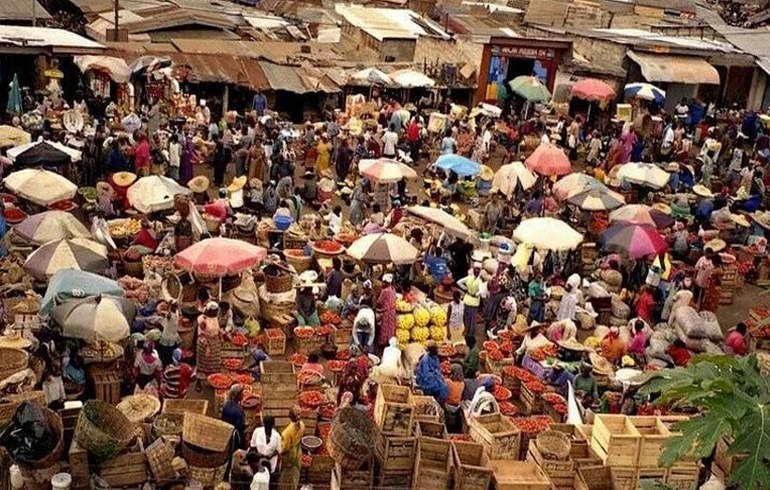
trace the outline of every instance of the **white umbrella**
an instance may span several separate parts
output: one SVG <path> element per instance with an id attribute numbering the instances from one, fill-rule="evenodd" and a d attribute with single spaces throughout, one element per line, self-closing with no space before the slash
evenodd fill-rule
<path id="1" fill-rule="evenodd" d="M 192 195 L 192 191 L 188 188 L 180 185 L 172 179 L 166 177 L 153 175 L 154 176 L 143 177 L 138 180 L 128 189 L 127 196 L 133 207 L 143 213 L 149 213 L 173 208 L 174 196 L 179 194 L 188 195 Z"/>
<path id="2" fill-rule="evenodd" d="M 498 190 L 510 198 L 515 191 L 517 184 L 521 184 L 523 190 L 529 189 L 535 185 L 537 178 L 530 170 L 526 168 L 522 162 L 518 161 L 501 166 L 497 171 L 492 182 L 492 187 Z"/>
<path id="3" fill-rule="evenodd" d="M 63 328 L 63 337 L 82 339 L 89 343 L 99 340 L 111 342 L 118 342 L 128 337 L 130 333 L 129 320 L 133 320 L 136 314 L 136 308 L 131 301 L 119 297 L 98 295 L 87 298 L 68 302 L 53 308 L 51 314 L 52 319 Z"/>
<path id="4" fill-rule="evenodd" d="M 570 250 L 576 248 L 583 240 L 583 236 L 565 223 L 557 219 L 545 217 L 533 218 L 522 221 L 520 225 L 514 230 L 513 237 L 517 242 L 524 243 L 528 245 L 541 250 L 562 251 Z"/>
<path id="5" fill-rule="evenodd" d="M 60 270 L 65 269 L 85 270 L 90 272 L 101 273 L 109 266 L 106 247 L 92 240 L 81 238 L 73 238 L 46 243 L 30 254 L 25 262 L 24 267 L 34 278 L 44 280 L 50 277 Z"/>
<path id="6" fill-rule="evenodd" d="M 3 181 L 4 185 L 12 192 L 39 205 L 46 206 L 52 203 L 73 198 L 77 191 L 77 186 L 59 174 L 49 171 L 41 169 L 34 169 L 28 168 L 9 174 Z"/>
<path id="7" fill-rule="evenodd" d="M 14 227 L 14 232 L 25 239 L 35 244 L 40 245 L 54 240 L 58 240 L 70 238 L 90 238 L 91 234 L 87 228 L 71 214 L 67 212 L 56 210 L 52 210 L 30 216 Z"/>
<path id="8" fill-rule="evenodd" d="M 357 84 L 370 85 L 378 84 L 385 85 L 393 85 L 393 80 L 387 74 L 375 68 L 366 68 L 355 73 L 350 76 L 350 80 Z"/>
<path id="9" fill-rule="evenodd" d="M 375 233 L 363 237 L 355 241 L 347 250 L 347 254 L 353 258 L 371 264 L 410 264 L 416 261 L 419 256 L 419 251 L 402 237 L 388 233 Z"/>
<path id="10" fill-rule="evenodd" d="M 404 88 L 431 87 L 435 85 L 435 82 L 429 77 L 417 71 L 408 69 L 403 69 L 391 73 L 390 77 L 395 83 Z"/>
<path id="11" fill-rule="evenodd" d="M 423 206 L 412 206 L 405 208 L 407 212 L 438 225 L 444 229 L 447 233 L 465 240 L 469 239 L 474 233 L 463 223 L 459 219 L 440 209 Z"/>
<path id="12" fill-rule="evenodd" d="M 394 183 L 401 181 L 403 179 L 410 179 L 417 178 L 417 173 L 413 169 L 406 165 L 396 161 L 383 158 L 377 159 L 363 159 L 359 161 L 359 171 L 363 176 L 381 184 Z"/>
<path id="13" fill-rule="evenodd" d="M 653 164 L 637 163 L 628 163 L 621 166 L 617 171 L 616 178 L 621 181 L 627 181 L 636 184 L 647 186 L 656 189 L 662 188 L 669 182 L 670 174 L 661 168 Z"/>

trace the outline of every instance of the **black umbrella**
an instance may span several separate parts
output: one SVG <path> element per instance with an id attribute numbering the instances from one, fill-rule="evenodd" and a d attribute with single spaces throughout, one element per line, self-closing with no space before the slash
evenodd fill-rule
<path id="1" fill-rule="evenodd" d="M 16 156 L 15 163 L 17 167 L 24 167 L 35 166 L 44 164 L 53 165 L 69 164 L 71 160 L 70 155 L 47 142 L 42 142 L 33 146 Z"/>

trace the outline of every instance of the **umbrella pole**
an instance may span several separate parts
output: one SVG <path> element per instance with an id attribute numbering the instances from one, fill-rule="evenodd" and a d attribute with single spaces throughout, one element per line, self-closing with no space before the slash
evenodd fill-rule
<path id="1" fill-rule="evenodd" d="M 589 103 L 586 120 L 587 123 L 590 120 L 591 112 L 593 104 L 594 103 L 590 102 Z"/>
<path id="2" fill-rule="evenodd" d="M 222 299 L 222 277 L 220 274 L 219 279 L 219 300 L 221 303 Z"/>

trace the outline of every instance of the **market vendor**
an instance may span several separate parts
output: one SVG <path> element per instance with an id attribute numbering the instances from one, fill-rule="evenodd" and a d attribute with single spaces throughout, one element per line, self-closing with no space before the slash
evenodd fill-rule
<path id="1" fill-rule="evenodd" d="M 582 363 L 580 367 L 579 374 L 573 379 L 573 387 L 575 390 L 577 395 L 582 398 L 583 405 L 587 407 L 593 405 L 599 401 L 598 388 L 595 377 L 592 372 L 592 366 L 587 363 Z"/>
<path id="2" fill-rule="evenodd" d="M 172 363 L 172 352 L 181 344 L 182 340 L 178 332 L 179 324 L 179 311 L 176 301 L 172 301 L 164 315 L 163 324 L 163 329 L 161 337 L 159 341 L 158 350 L 162 362 L 165 367 Z"/>
<path id="3" fill-rule="evenodd" d="M 564 288 L 566 293 L 562 296 L 557 315 L 557 320 L 574 320 L 577 306 L 582 295 L 580 289 L 581 280 L 579 274 L 572 274 L 567 280 Z"/>
<path id="4" fill-rule="evenodd" d="M 457 286 L 465 290 L 465 294 L 463 299 L 464 311 L 464 320 L 465 332 L 467 336 L 474 336 L 475 332 L 477 313 L 481 298 L 483 283 L 481 276 L 482 267 L 480 262 L 475 262 L 471 271 L 467 276 L 457 282 Z"/>
<path id="5" fill-rule="evenodd" d="M 158 386 L 160 386 L 162 371 L 162 363 L 159 357 L 156 353 L 152 341 L 147 340 L 144 344 L 142 351 L 138 352 L 134 361 L 134 379 L 137 387 L 144 391 L 151 382 L 156 381 Z"/>
<path id="6" fill-rule="evenodd" d="M 181 349 L 177 348 L 171 354 L 172 362 L 165 369 L 163 373 L 163 378 L 162 393 L 164 398 L 173 399 L 182 399 L 186 397 L 189 387 L 196 378 L 196 370 L 187 363 L 182 362 L 182 353 Z"/>
<path id="7" fill-rule="evenodd" d="M 141 222 L 141 229 L 132 242 L 131 246 L 137 246 L 144 247 L 152 251 L 156 250 L 160 242 L 155 231 L 154 230 L 151 223 L 147 218 L 143 218 Z"/>
<path id="8" fill-rule="evenodd" d="M 299 326 L 316 326 L 321 325 L 316 306 L 316 297 L 313 284 L 301 283 L 296 296 L 296 304 L 294 314 Z"/>
<path id="9" fill-rule="evenodd" d="M 297 489 L 299 484 L 301 461 L 301 440 L 304 434 L 305 429 L 305 425 L 301 418 L 301 411 L 299 406 L 293 406 L 289 413 L 290 422 L 281 434 L 281 452 L 282 456 L 281 465 L 281 483 L 282 488 Z"/>
<path id="10" fill-rule="evenodd" d="M 246 446 L 245 433 L 247 425 L 245 413 L 241 405 L 243 397 L 243 387 L 238 384 L 234 384 L 228 392 L 227 399 L 222 407 L 221 420 L 232 425 L 235 429 L 233 436 L 233 448 L 243 448 Z"/>
<path id="11" fill-rule="evenodd" d="M 462 361 L 462 367 L 465 377 L 471 378 L 475 378 L 480 370 L 480 361 L 479 348 L 475 336 L 466 336 L 465 340 L 468 350 Z"/>
<path id="12" fill-rule="evenodd" d="M 545 315 L 545 302 L 548 296 L 545 283 L 542 278 L 542 273 L 537 269 L 533 269 L 533 278 L 529 283 L 527 292 L 530 299 L 530 307 L 528 317 L 528 321 L 543 322 Z"/>
<path id="13" fill-rule="evenodd" d="M 610 363 L 615 364 L 619 362 L 626 351 L 625 346 L 619 335 L 619 330 L 617 327 L 613 326 L 602 340 L 600 345 L 602 356 L 607 359 Z"/>
<path id="14" fill-rule="evenodd" d="M 736 326 L 727 336 L 725 340 L 725 352 L 732 355 L 739 356 L 744 356 L 748 352 L 746 339 L 747 327 L 745 323 L 741 322 L 736 325 Z"/>
<path id="15" fill-rule="evenodd" d="M 262 420 L 262 426 L 255 429 L 252 435 L 250 446 L 260 457 L 266 459 L 269 463 L 269 470 L 271 474 L 271 479 L 273 478 L 278 468 L 279 456 L 281 449 L 281 435 L 275 427 L 275 418 L 271 415 L 265 415 Z"/>
<path id="16" fill-rule="evenodd" d="M 227 192 L 224 188 L 219 190 L 218 198 L 204 205 L 203 211 L 207 214 L 215 218 L 221 223 L 225 222 L 232 212 L 227 199 Z"/>
<path id="17" fill-rule="evenodd" d="M 539 349 L 546 346 L 551 345 L 551 342 L 547 339 L 543 333 L 543 325 L 536 321 L 533 321 L 527 329 L 525 329 L 525 335 L 519 348 L 515 352 L 518 358 L 522 358 L 524 356 L 528 356 Z"/>
<path id="18" fill-rule="evenodd" d="M 222 342 L 218 318 L 219 308 L 218 304 L 214 301 L 210 301 L 205 305 L 203 313 L 197 318 L 198 330 L 198 337 L 196 353 L 197 355 L 197 370 L 204 376 L 219 372 L 221 368 L 221 346 Z"/>
<path id="19" fill-rule="evenodd" d="M 96 186 L 97 192 L 97 209 L 104 217 L 109 218 L 115 217 L 117 214 L 114 208 L 113 201 L 115 198 L 115 193 L 113 187 L 106 182 L 97 182 Z"/>
<path id="20" fill-rule="evenodd" d="M 382 276 L 382 288 L 377 300 L 377 313 L 379 317 L 379 322 L 377 335 L 378 345 L 383 346 L 388 344 L 389 339 L 395 335 L 396 323 L 396 300 L 397 298 L 395 289 L 393 285 L 393 274 L 387 273 Z"/>
<path id="21" fill-rule="evenodd" d="M 441 372 L 440 361 L 438 354 L 438 348 L 432 339 L 428 344 L 426 352 L 421 358 L 417 365 L 415 382 L 425 396 L 433 396 L 438 402 L 443 403 L 448 395 L 448 388 Z"/>
<path id="22" fill-rule="evenodd" d="M 375 313 L 371 308 L 365 307 L 359 310 L 353 322 L 352 339 L 352 344 L 362 350 L 368 353 L 373 351 L 374 340 L 375 336 Z"/>

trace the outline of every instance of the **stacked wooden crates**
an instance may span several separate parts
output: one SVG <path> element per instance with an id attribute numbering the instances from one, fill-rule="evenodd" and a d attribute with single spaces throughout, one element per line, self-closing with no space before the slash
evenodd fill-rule
<path id="1" fill-rule="evenodd" d="M 726 264 L 722 266 L 722 270 L 720 278 L 721 282 L 719 304 L 732 304 L 734 301 L 734 295 L 737 288 L 738 274 L 737 264 Z"/>
<path id="2" fill-rule="evenodd" d="M 453 460 L 452 442 L 447 440 L 425 437 L 419 437 L 417 443 L 417 451 L 414 466 L 414 472 L 412 484 L 412 488 L 416 490 L 448 490 L 452 475 L 451 471 Z"/>
<path id="3" fill-rule="evenodd" d="M 405 489 L 412 486 L 413 472 L 417 450 L 417 439 L 412 432 L 412 425 L 414 421 L 415 405 L 410 389 L 406 387 L 395 385 L 384 384 L 379 387 L 374 409 L 374 417 L 375 423 L 379 430 L 375 447 L 376 463 L 376 487 Z"/>
<path id="4" fill-rule="evenodd" d="M 492 471 L 489 457 L 481 444 L 469 442 L 453 441 L 453 465 L 452 470 L 453 490 L 488 490 L 492 477 Z"/>
<path id="5" fill-rule="evenodd" d="M 296 376 L 289 361 L 273 361 L 260 363 L 260 380 L 262 387 L 262 416 L 270 415 L 275 418 L 277 428 L 286 427 L 289 423 L 289 413 L 292 407 L 298 403 L 298 392 Z"/>
<path id="6" fill-rule="evenodd" d="M 507 459 L 518 460 L 520 456 L 521 433 L 517 427 L 505 416 L 499 413 L 495 413 L 471 418 L 467 421 L 468 427 L 468 433 L 471 439 L 483 446 L 490 459 L 497 460 Z"/>

